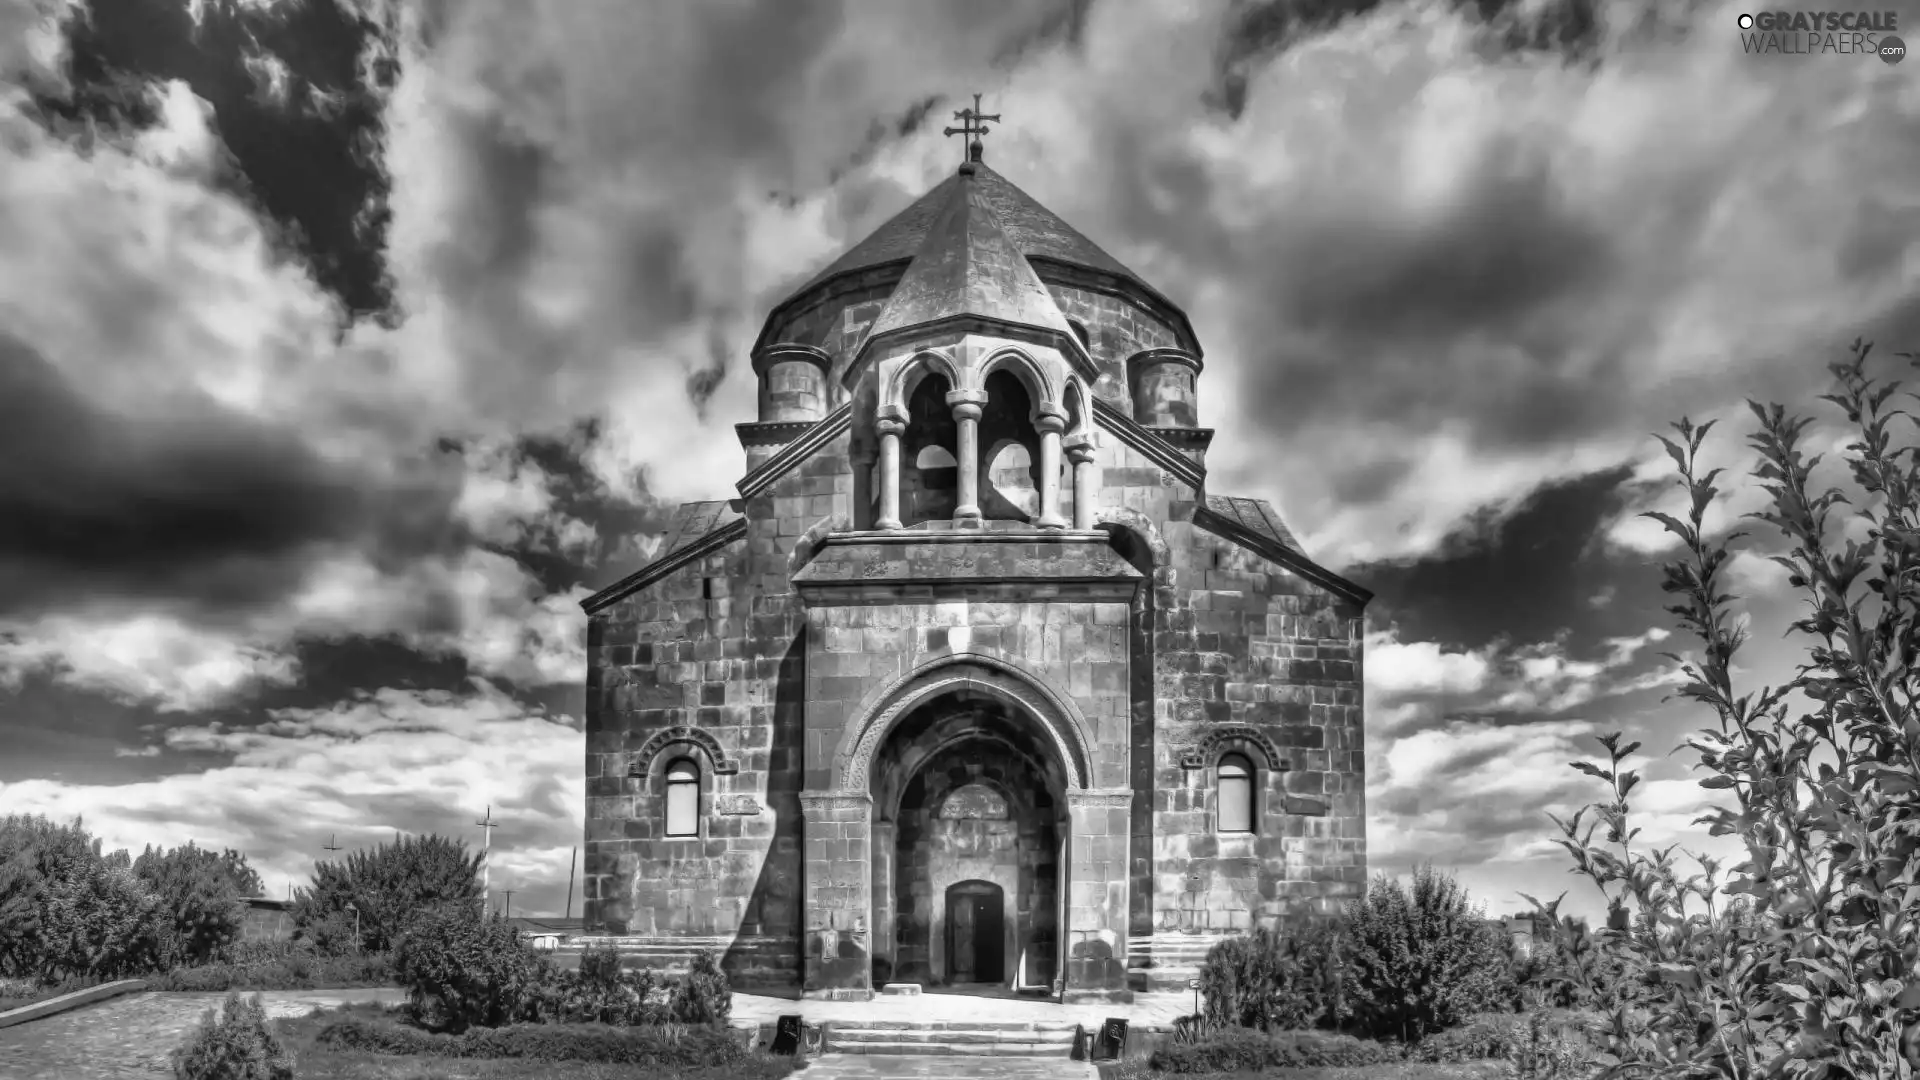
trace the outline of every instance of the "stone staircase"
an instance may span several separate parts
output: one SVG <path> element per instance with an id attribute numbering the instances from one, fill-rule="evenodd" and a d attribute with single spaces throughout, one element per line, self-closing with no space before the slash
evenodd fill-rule
<path id="1" fill-rule="evenodd" d="M 935 1021 L 873 1020 L 838 1020 L 827 1024 L 824 1051 L 830 1053 L 886 1055 L 921 1055 L 1070 1058 L 1081 1026 L 1072 1022 L 997 1022 L 973 1020 Z"/>

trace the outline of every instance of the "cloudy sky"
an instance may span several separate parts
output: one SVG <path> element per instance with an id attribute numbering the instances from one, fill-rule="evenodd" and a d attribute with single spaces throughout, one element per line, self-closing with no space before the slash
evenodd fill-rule
<path id="1" fill-rule="evenodd" d="M 114 846 L 196 841 L 245 849 L 278 895 L 324 852 L 421 830 L 462 835 L 492 805 L 495 888 L 515 888 L 515 910 L 559 913 L 582 812 L 583 595 L 645 558 L 671 504 L 728 494 L 744 459 L 730 426 L 754 410 L 747 350 L 769 305 L 950 170 L 959 149 L 938 130 L 975 90 L 1007 121 L 988 141 L 992 165 L 1186 307 L 1208 353 L 1201 397 L 1217 491 L 1274 499 L 1315 556 L 1376 589 L 1369 658 L 1370 846 L 1376 868 L 1399 872 L 1429 854 L 1502 913 L 1523 889 L 1591 909 L 1545 818 L 1595 794 L 1565 763 L 1593 753 L 1591 734 L 1620 727 L 1646 742 L 1648 840 L 1689 840 L 1701 794 L 1673 745 L 1710 718 L 1670 702 L 1669 622 L 1654 584 L 1664 539 L 1635 513 L 1668 504 L 1669 463 L 1648 436 L 1681 415 L 1729 418 L 1718 458 L 1737 465 L 1746 396 L 1807 403 L 1852 337 L 1920 349 L 1920 67 L 1859 56 L 1744 56 L 1731 5 L 1672 0 L 1188 3 L 1173 0 L 699 3 L 308 0 L 0 0 L 0 810 L 81 815 Z M 1785 585 L 1762 559 L 1733 565 L 1759 631 L 1748 678 L 1786 671 Z"/>

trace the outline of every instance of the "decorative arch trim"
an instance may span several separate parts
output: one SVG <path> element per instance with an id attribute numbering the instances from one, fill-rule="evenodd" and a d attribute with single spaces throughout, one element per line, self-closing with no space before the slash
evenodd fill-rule
<path id="1" fill-rule="evenodd" d="M 980 388 L 984 388 L 986 380 L 997 371 L 1006 370 L 1013 372 L 1023 383 L 1031 399 L 1035 415 L 1064 415 L 1061 402 L 1062 395 L 1048 377 L 1044 368 L 1034 357 L 1019 348 L 1008 346 L 995 350 L 979 368 L 977 376 Z"/>
<path id="2" fill-rule="evenodd" d="M 897 368 L 887 383 L 880 405 L 881 409 L 897 409 L 904 416 L 910 389 L 928 374 L 939 374 L 945 378 L 951 391 L 965 388 L 958 371 L 949 358 L 939 352 L 923 351 L 915 354 Z"/>
<path id="3" fill-rule="evenodd" d="M 711 734 L 697 728 L 679 726 L 661 730 L 648 739 L 630 760 L 628 776 L 650 776 L 653 768 L 667 749 L 680 744 L 695 746 L 706 755 L 711 772 L 716 775 L 733 775 L 739 772 L 739 761 L 727 756 L 718 742 Z"/>
<path id="4" fill-rule="evenodd" d="M 1138 535 L 1147 544 L 1155 570 L 1171 565 L 1170 550 L 1156 523 L 1147 515 L 1139 511 L 1127 508 L 1113 508 L 1100 511 L 1096 517 L 1096 525 L 1105 524 L 1126 529 Z"/>
<path id="5" fill-rule="evenodd" d="M 1248 725 L 1227 725 L 1212 729 L 1181 757 L 1180 764 L 1185 769 L 1211 768 L 1226 753 L 1242 745 L 1257 749 L 1265 758 L 1265 765 L 1270 771 L 1283 772 L 1291 770 L 1291 764 L 1280 752 L 1276 744 L 1264 733 Z"/>
<path id="6" fill-rule="evenodd" d="M 975 653 L 958 653 L 925 663 L 871 696 L 854 715 L 841 745 L 848 747 L 836 759 L 836 790 L 860 795 L 869 791 L 872 755 L 900 718 L 917 706 L 944 693 L 960 690 L 982 691 L 1029 713 L 1047 733 L 1061 762 L 1069 791 L 1089 786 L 1090 738 L 1085 718 L 1076 707 L 1030 673 L 1003 660 Z"/>

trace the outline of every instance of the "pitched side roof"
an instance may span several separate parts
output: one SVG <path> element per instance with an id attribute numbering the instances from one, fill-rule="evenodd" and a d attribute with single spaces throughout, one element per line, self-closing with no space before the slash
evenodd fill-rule
<path id="1" fill-rule="evenodd" d="M 681 504 L 673 513 L 653 559 L 635 571 L 580 601 L 581 607 L 590 614 L 666 576 L 685 563 L 735 540 L 745 533 L 745 518 L 730 500 L 709 500 Z"/>
<path id="2" fill-rule="evenodd" d="M 946 189 L 946 202 L 926 232 L 906 271 L 868 332 L 867 341 L 892 331 L 962 315 L 985 316 L 1004 321 L 1049 329 L 1071 338 L 1072 331 L 1044 284 L 1004 230 L 976 173 L 960 173 Z"/>
<path id="3" fill-rule="evenodd" d="M 1305 579 L 1362 607 L 1372 599 L 1373 592 L 1312 560 L 1304 551 L 1270 504 L 1263 500 L 1226 496 L 1206 495 L 1203 506 L 1195 511 L 1194 523 L 1286 567 Z"/>

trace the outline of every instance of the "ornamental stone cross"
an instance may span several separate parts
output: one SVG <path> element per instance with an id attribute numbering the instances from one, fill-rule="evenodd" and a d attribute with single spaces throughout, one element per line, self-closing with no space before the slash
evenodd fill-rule
<path id="1" fill-rule="evenodd" d="M 967 136 L 970 141 L 967 148 L 968 162 L 981 162 L 983 149 L 979 138 L 991 132 L 985 121 L 1001 122 L 1000 114 L 984 114 L 979 111 L 982 94 L 975 93 L 973 107 L 956 111 L 954 117 L 963 121 L 960 127 L 947 126 L 943 133 L 949 137 L 956 134 Z"/>

